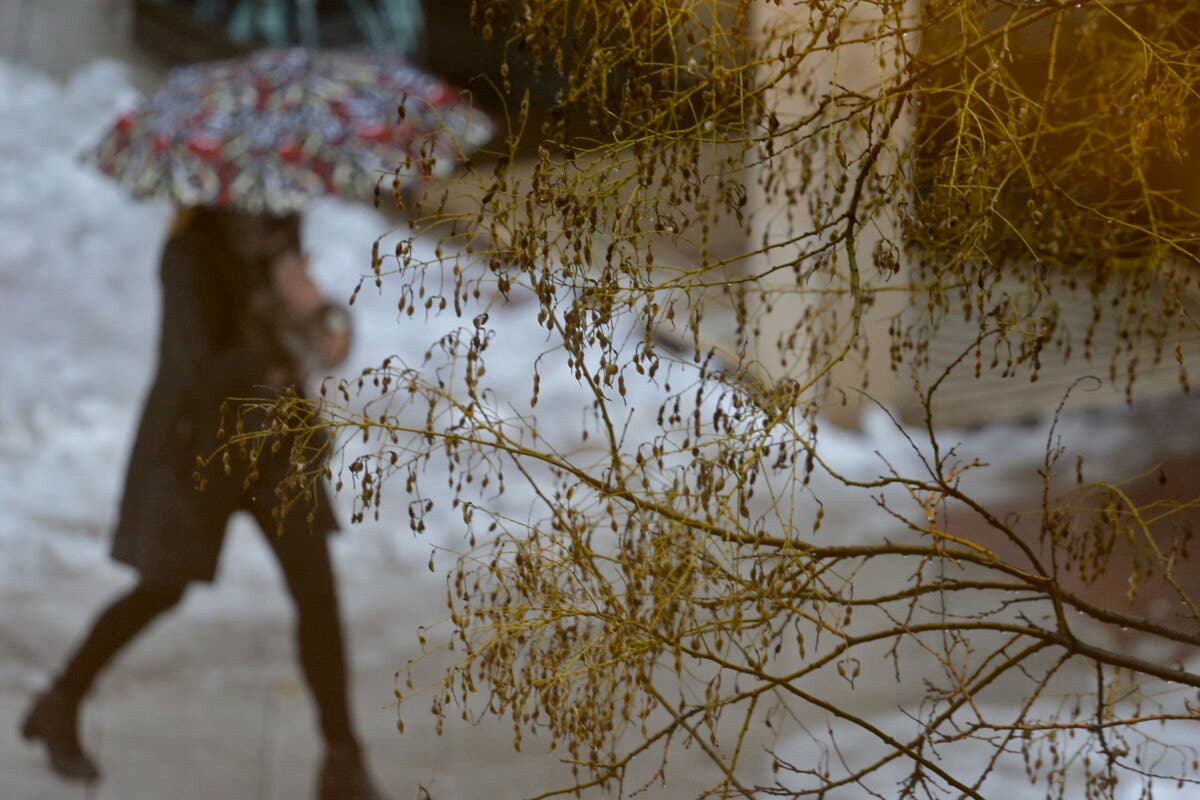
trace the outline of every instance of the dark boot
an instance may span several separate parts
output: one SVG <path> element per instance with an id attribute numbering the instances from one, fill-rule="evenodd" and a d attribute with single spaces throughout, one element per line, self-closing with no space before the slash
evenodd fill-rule
<path id="1" fill-rule="evenodd" d="M 91 782 L 100 779 L 100 772 L 95 763 L 82 748 L 78 734 L 78 698 L 71 697 L 60 690 L 53 688 L 39 696 L 24 720 L 21 730 L 22 737 L 27 741 L 34 742 L 40 741 L 45 745 L 50 764 L 54 772 L 67 779 Z"/>
<path id="2" fill-rule="evenodd" d="M 327 745 L 325 758 L 319 776 L 318 800 L 387 800 L 377 789 L 366 768 L 361 750 L 356 743 Z"/>

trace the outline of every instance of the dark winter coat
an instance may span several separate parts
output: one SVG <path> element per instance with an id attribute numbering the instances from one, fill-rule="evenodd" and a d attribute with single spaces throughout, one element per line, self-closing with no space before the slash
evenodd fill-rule
<path id="1" fill-rule="evenodd" d="M 266 276 L 258 266 L 240 262 L 234 250 L 222 243 L 222 230 L 202 217 L 171 236 L 160 260 L 163 297 L 158 369 L 145 405 L 129 461 L 112 551 L 113 558 L 137 568 L 146 582 L 212 581 L 229 517 L 236 510 L 251 510 L 260 521 L 268 520 L 275 503 L 275 487 L 286 472 L 286 455 L 266 459 L 257 482 L 244 489 L 245 467 L 233 458 L 233 474 L 226 477 L 218 460 L 208 471 L 209 479 L 203 493 L 195 488 L 196 456 L 211 454 L 216 446 L 223 399 L 261 394 L 269 371 L 281 363 L 281 351 L 248 324 L 253 275 Z M 337 528 L 325 483 L 320 483 L 312 503 L 299 503 L 287 517 L 285 536 L 323 535 Z"/>

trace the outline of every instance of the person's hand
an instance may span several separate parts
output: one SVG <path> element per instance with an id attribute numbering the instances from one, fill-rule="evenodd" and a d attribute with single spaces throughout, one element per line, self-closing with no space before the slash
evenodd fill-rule
<path id="1" fill-rule="evenodd" d="M 307 257 L 294 251 L 289 251 L 277 257 L 272 264 L 271 277 L 274 290 L 289 316 L 296 320 L 306 319 L 315 314 L 323 303 L 321 292 L 309 275 L 307 269 Z"/>
<path id="2" fill-rule="evenodd" d="M 353 339 L 351 320 L 345 307 L 330 303 L 321 308 L 318 326 L 320 331 L 317 344 L 317 355 L 321 366 L 327 369 L 335 367 L 344 362 L 349 354 Z"/>
<path id="3" fill-rule="evenodd" d="M 348 357 L 352 341 L 351 333 L 347 330 L 328 333 L 322 337 L 321 348 L 321 362 L 323 367 L 332 368 L 342 364 Z"/>
<path id="4" fill-rule="evenodd" d="M 282 390 L 292 385 L 297 381 L 292 370 L 285 366 L 279 365 L 275 365 L 269 368 L 265 376 L 266 387 L 276 390 Z"/>

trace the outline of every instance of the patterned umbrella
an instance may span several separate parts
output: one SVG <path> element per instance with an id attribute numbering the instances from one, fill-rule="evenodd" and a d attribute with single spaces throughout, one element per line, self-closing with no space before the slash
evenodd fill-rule
<path id="1" fill-rule="evenodd" d="M 372 51 L 348 53 L 292 49 L 263 51 L 242 59 L 175 69 L 163 87 L 142 106 L 123 116 L 86 157 L 139 196 L 167 197 L 178 204 L 233 207 L 252 212 L 282 214 L 303 209 L 314 197 L 327 194 L 370 199 L 380 186 L 389 190 L 423 178 L 444 175 L 491 138 L 496 127 L 488 116 L 471 108 L 456 90 L 394 55 Z"/>

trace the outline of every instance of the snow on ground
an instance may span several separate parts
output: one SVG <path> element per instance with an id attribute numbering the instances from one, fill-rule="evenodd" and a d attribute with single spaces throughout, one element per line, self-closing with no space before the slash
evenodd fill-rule
<path id="1" fill-rule="evenodd" d="M 1019 736 L 1006 740 L 1003 734 L 996 734 L 992 741 L 1005 747 L 1007 756 L 1000 758 L 978 789 L 985 798 L 1046 798 L 1046 774 L 1059 769 L 1074 777 L 1060 796 L 1068 799 L 1093 797 L 1078 778 L 1086 769 L 1097 770 L 1104 757 L 1096 745 L 1085 751 L 1079 748 L 1081 736 L 1064 734 L 1054 746 L 1063 761 L 1053 764 L 1049 747 L 1033 748 L 1028 762 L 1021 753 Z M 830 748 L 828 732 L 819 726 L 791 737 L 778 751 L 791 764 L 803 768 L 830 768 L 836 776 L 844 774 L 839 767 L 861 768 L 888 753 L 870 734 L 860 730 L 849 730 L 837 737 L 837 749 Z M 993 744 L 971 739 L 938 743 L 925 752 L 936 754 L 937 762 L 959 780 L 972 786 L 996 752 Z M 823 800 L 859 800 L 866 797 L 892 798 L 913 773 L 912 763 L 898 758 L 860 783 L 852 783 L 823 795 Z M 920 730 L 912 717 L 896 709 L 873 715 L 871 722 L 901 741 L 910 741 Z M 1189 752 L 1164 752 L 1151 746 L 1160 759 L 1147 769 L 1161 773 L 1189 775 L 1193 755 Z M 1149 738 L 1169 742 L 1196 741 L 1192 723 L 1171 723 L 1146 727 Z M 1153 800 L 1189 800 L 1198 796 L 1196 783 L 1181 785 L 1167 779 L 1154 782 Z M 1112 800 L 1145 800 L 1140 783 L 1123 779 L 1115 789 Z M 778 775 L 781 786 L 797 791 L 812 786 L 814 782 L 784 769 Z M 1012 718 L 1012 708 L 983 705 L 978 710 L 982 717 L 994 722 Z M 968 724 L 976 720 L 973 714 L 962 714 L 962 721 Z M 1126 764 L 1132 764 L 1132 757 L 1123 759 Z"/>
<path id="2" fill-rule="evenodd" d="M 113 587 L 129 578 L 107 559 L 107 534 L 113 521 L 127 450 L 153 364 L 158 312 L 157 257 L 171 212 L 165 204 L 134 202 L 107 178 L 77 162 L 76 155 L 133 97 L 119 63 L 94 63 L 63 85 L 0 61 L 0 545 L 0 584 L 8 591 L 54 593 L 57 585 Z M 445 502 L 438 505 L 422 540 L 410 533 L 398 485 L 382 521 L 355 526 L 334 545 L 355 613 L 388 615 L 405 605 L 403 592 L 438 590 L 430 581 L 398 588 L 391 577 L 427 560 L 432 546 L 463 547 L 461 524 Z M 1178 424 L 1179 401 L 1171 401 L 1162 413 L 1114 411 L 1066 414 L 1059 429 L 1065 440 L 1098 464 L 1136 468 L 1125 456 L 1135 449 L 1146 462 L 1157 454 L 1196 448 L 1200 432 Z M 306 221 L 305 236 L 317 278 L 332 296 L 346 298 L 369 261 L 370 243 L 394 224 L 365 206 L 329 201 L 318 204 Z M 387 287 L 381 295 L 365 289 L 354 306 L 357 340 L 345 376 L 394 353 L 417 365 L 432 341 L 464 323 L 452 317 L 399 319 Z M 530 360 L 552 346 L 526 305 L 519 302 L 490 308 L 496 341 L 489 351 L 487 376 L 498 406 L 528 410 Z M 994 467 L 975 484 L 994 500 L 1022 490 L 1041 458 L 1048 433 L 1045 424 L 947 433 L 969 455 L 987 455 Z M 223 559 L 220 597 L 205 612 L 235 625 L 265 583 L 277 583 L 268 552 L 239 518 Z M 881 412 L 874 412 L 860 434 L 826 429 L 821 444 L 831 464 L 859 479 L 882 473 L 879 451 L 904 470 L 918 463 L 908 444 Z M 549 355 L 543 369 L 539 425 L 563 448 L 575 447 L 585 397 Z M 814 491 L 826 502 L 825 534 L 870 538 L 894 530 L 866 499 L 819 479 Z M 628 416 L 634 441 L 650 437 L 661 389 L 649 383 L 631 383 L 628 402 L 613 406 L 620 419 Z M 28 680 L 32 665 L 20 653 L 0 652 L 0 679 Z M 514 483 L 503 503 L 515 515 L 533 499 Z M 408 636 L 413 626 L 405 623 L 395 635 Z"/>

